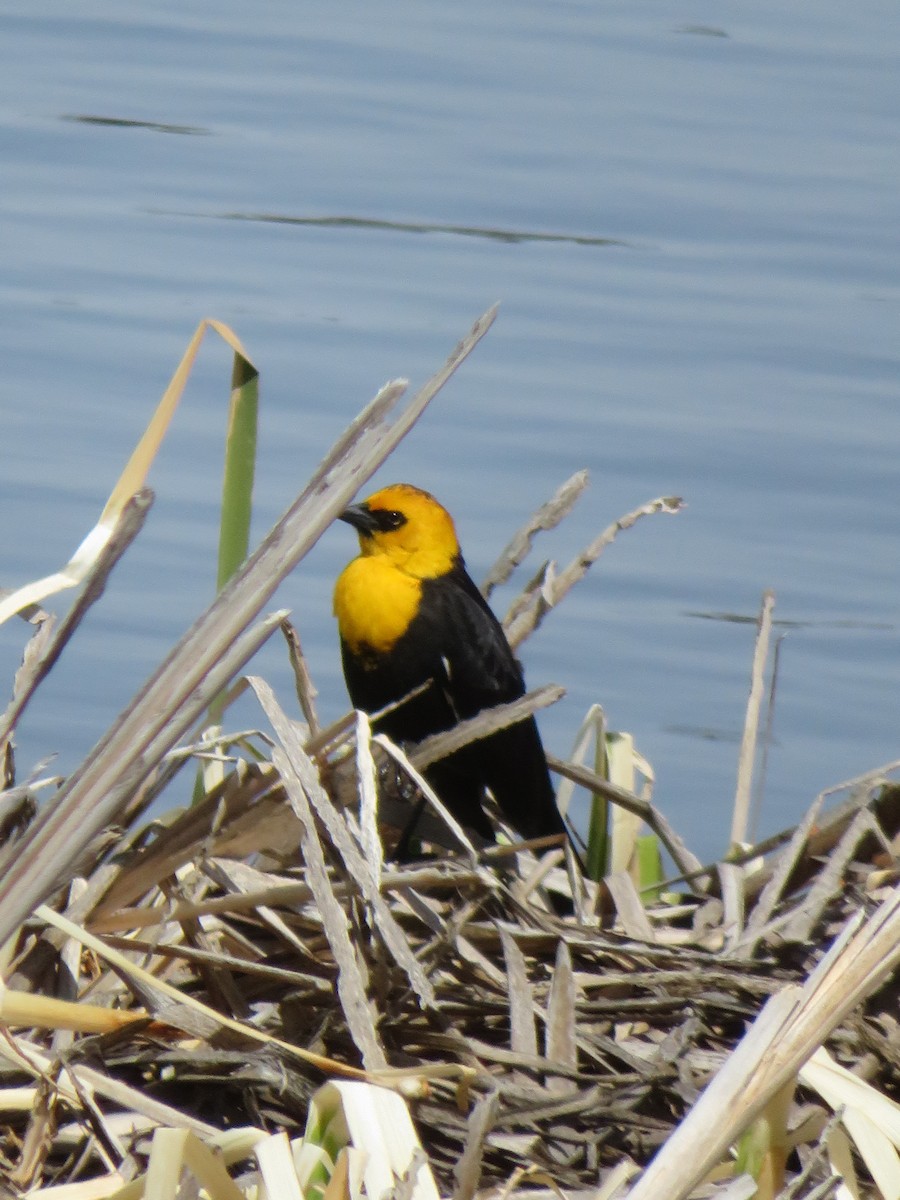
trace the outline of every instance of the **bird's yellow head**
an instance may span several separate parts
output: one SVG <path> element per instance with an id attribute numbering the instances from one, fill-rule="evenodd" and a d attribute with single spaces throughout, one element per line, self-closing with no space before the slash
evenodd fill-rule
<path id="1" fill-rule="evenodd" d="M 452 518 L 439 502 L 427 492 L 408 484 L 394 484 L 380 490 L 361 503 L 350 507 L 342 513 L 340 519 L 352 525 L 358 532 L 362 557 L 385 556 L 394 566 L 420 579 L 434 578 L 449 572 L 460 559 L 460 549 Z"/>

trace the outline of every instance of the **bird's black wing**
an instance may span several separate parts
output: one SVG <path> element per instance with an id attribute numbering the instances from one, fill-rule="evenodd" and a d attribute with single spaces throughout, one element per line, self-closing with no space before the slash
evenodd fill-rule
<path id="1" fill-rule="evenodd" d="M 460 561 L 451 573 L 435 581 L 436 607 L 442 608 L 441 619 L 445 631 L 442 688 L 460 718 L 471 717 L 482 709 L 519 698 L 525 691 L 524 676 L 501 625 Z M 468 746 L 469 763 L 494 795 L 502 811 L 525 838 L 566 832 L 557 808 L 538 728 L 533 716 Z"/>
<path id="2" fill-rule="evenodd" d="M 525 691 L 524 677 L 500 624 L 460 561 L 450 572 L 423 582 L 419 609 L 406 631 L 388 653 L 365 660 L 343 647 L 345 675 L 354 705 L 372 712 L 406 695 L 413 688 L 430 681 L 431 685 L 378 721 L 378 728 L 399 741 L 417 741 L 496 705 L 518 699 Z M 536 723 L 533 716 L 465 747 L 429 768 L 425 775 L 460 820 L 489 839 L 492 829 L 479 803 L 485 786 L 489 787 L 507 817 L 525 838 L 563 832 Z"/>
<path id="3" fill-rule="evenodd" d="M 434 623 L 431 645 L 440 648 L 440 669 L 436 674 L 460 718 L 470 717 L 482 709 L 519 698 L 526 690 L 522 670 L 511 649 L 499 622 L 460 561 L 452 571 L 424 585 L 421 615 L 429 613 Z"/>

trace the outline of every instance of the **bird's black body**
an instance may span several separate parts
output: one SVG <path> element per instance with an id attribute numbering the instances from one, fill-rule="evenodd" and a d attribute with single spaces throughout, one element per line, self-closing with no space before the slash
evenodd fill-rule
<path id="1" fill-rule="evenodd" d="M 525 692 L 524 677 L 499 623 L 466 570 L 454 538 L 454 552 L 445 571 L 418 579 L 419 592 L 414 614 L 386 651 L 341 639 L 344 673 L 352 705 L 371 714 L 397 701 L 425 682 L 430 686 L 376 721 L 376 728 L 399 742 L 416 742 L 491 707 L 517 699 Z M 508 822 L 526 839 L 566 832 L 557 808 L 542 745 L 533 716 L 469 745 L 425 770 L 426 778 L 459 821 L 490 841 L 494 834 L 482 804 L 485 788 L 489 788 Z"/>

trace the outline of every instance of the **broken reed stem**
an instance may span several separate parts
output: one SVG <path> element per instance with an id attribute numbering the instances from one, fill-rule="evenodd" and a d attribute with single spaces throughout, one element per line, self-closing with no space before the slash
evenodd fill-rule
<path id="1" fill-rule="evenodd" d="M 488 600 L 494 588 L 504 583 L 524 560 L 530 552 L 537 533 L 555 528 L 568 514 L 589 483 L 589 474 L 587 470 L 579 470 L 560 486 L 551 498 L 538 508 L 515 534 L 492 566 L 481 587 L 482 593 Z"/>
<path id="2" fill-rule="evenodd" d="M 89 609 L 103 594 L 108 577 L 122 556 L 141 531 L 154 498 L 151 490 L 145 488 L 132 497 L 125 505 L 105 546 L 88 575 L 79 596 L 66 616 L 51 634 L 49 641 L 36 661 L 30 664 L 29 677 L 22 682 L 17 694 L 0 721 L 0 746 L 6 742 L 30 700 L 57 661 Z"/>
<path id="3" fill-rule="evenodd" d="M 732 846 L 745 843 L 747 837 L 752 793 L 753 767 L 758 735 L 761 705 L 764 692 L 764 675 L 770 638 L 775 595 L 774 590 L 768 589 L 764 592 L 759 618 L 751 675 L 750 691 L 738 763 L 737 783 L 730 840 Z"/>
<path id="4" fill-rule="evenodd" d="M 409 759 L 418 771 L 422 771 L 435 762 L 445 758 L 474 741 L 479 740 L 528 718 L 536 712 L 557 702 L 564 696 L 566 690 L 558 685 L 544 685 L 511 702 L 483 710 L 474 717 L 461 721 L 451 729 L 425 738 L 409 751 Z"/>
<path id="5" fill-rule="evenodd" d="M 769 687 L 767 697 L 759 767 L 754 788 L 749 831 L 749 837 L 754 840 L 758 837 L 759 819 L 764 798 L 768 770 L 769 754 L 773 739 L 775 704 L 778 682 L 781 651 L 786 634 L 782 633 L 775 641 L 772 659 L 772 664 Z"/>
<path id="6" fill-rule="evenodd" d="M 539 626 L 545 616 L 583 577 L 617 535 L 637 522 L 640 518 L 658 513 L 676 514 L 684 507 L 681 497 L 660 497 L 624 515 L 610 525 L 558 574 L 545 569 L 510 609 L 502 623 L 510 645 L 514 649 Z"/>
<path id="7" fill-rule="evenodd" d="M 281 630 L 288 648 L 289 659 L 294 675 L 298 701 L 309 729 L 311 738 L 317 737 L 322 731 L 315 704 L 318 693 L 309 670 L 307 662 L 301 646 L 298 633 L 290 618 L 282 621 Z"/>

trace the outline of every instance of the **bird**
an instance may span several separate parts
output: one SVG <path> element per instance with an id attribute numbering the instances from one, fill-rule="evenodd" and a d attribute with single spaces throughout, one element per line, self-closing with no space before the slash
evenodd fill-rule
<path id="1" fill-rule="evenodd" d="M 523 673 L 498 620 L 467 571 L 451 515 L 431 494 L 408 483 L 389 485 L 339 514 L 358 533 L 360 552 L 340 573 L 333 594 L 345 681 L 353 707 L 374 715 L 418 689 L 414 696 L 374 720 L 374 728 L 400 743 L 418 742 L 484 710 L 519 698 L 526 691 Z M 473 743 L 425 769 L 425 778 L 456 819 L 489 843 L 496 838 L 484 807 L 485 789 L 489 789 L 509 824 L 526 840 L 568 832 L 556 804 L 542 741 L 533 715 Z"/>

